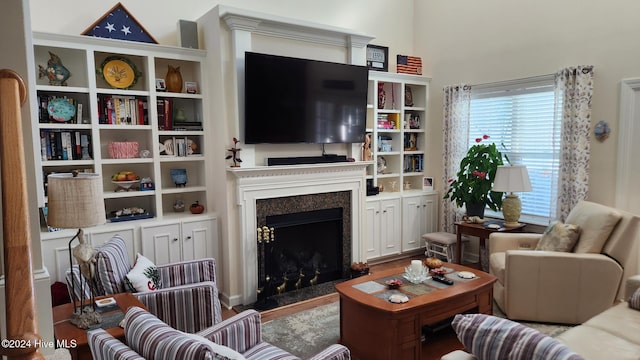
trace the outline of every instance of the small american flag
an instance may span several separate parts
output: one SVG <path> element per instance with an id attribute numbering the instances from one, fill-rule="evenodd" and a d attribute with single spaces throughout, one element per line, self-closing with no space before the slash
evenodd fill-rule
<path id="1" fill-rule="evenodd" d="M 418 75 L 422 75 L 422 62 L 420 57 L 411 56 L 403 55 L 397 55 L 397 73 L 401 73 Z"/>
<path id="2" fill-rule="evenodd" d="M 138 22 L 121 3 L 118 3 L 84 31 L 82 35 L 98 37 L 149 43 L 158 43 Z"/>

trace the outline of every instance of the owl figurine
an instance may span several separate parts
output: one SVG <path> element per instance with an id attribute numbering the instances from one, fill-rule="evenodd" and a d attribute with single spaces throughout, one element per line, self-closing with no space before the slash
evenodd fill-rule
<path id="1" fill-rule="evenodd" d="M 49 80 L 49 85 L 67 86 L 67 80 L 71 75 L 70 71 L 63 65 L 60 59 L 55 53 L 49 52 L 50 58 L 47 63 L 47 66 L 38 65 L 39 69 L 39 78 L 47 77 Z"/>

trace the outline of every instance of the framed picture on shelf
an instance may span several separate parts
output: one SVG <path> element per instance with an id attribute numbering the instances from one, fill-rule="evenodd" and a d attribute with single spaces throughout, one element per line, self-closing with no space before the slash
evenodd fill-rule
<path id="1" fill-rule="evenodd" d="M 368 44 L 370 45 L 367 45 L 366 56 L 367 67 L 371 70 L 381 71 L 388 72 L 388 47 Z"/>
<path id="2" fill-rule="evenodd" d="M 185 84 L 186 92 L 190 94 L 197 94 L 198 90 L 197 86 L 197 82 L 193 82 L 187 81 Z"/>
<path id="3" fill-rule="evenodd" d="M 423 177 L 423 190 L 428 190 L 430 191 L 434 189 L 433 186 L 433 178 L 431 177 Z"/>
<path id="4" fill-rule="evenodd" d="M 158 91 L 162 92 L 166 91 L 166 84 L 164 79 L 156 79 L 156 91 Z"/>

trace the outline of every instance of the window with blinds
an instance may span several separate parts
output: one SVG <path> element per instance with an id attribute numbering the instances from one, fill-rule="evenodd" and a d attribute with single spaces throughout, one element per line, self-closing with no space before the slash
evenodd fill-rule
<path id="1" fill-rule="evenodd" d="M 472 87 L 470 113 L 469 147 L 475 144 L 475 139 L 486 134 L 490 136 L 489 140 L 496 144 L 501 152 L 507 155 L 512 164 L 521 164 L 527 167 L 533 191 L 519 194 L 522 202 L 522 211 L 521 220 L 546 225 L 550 219 L 555 219 L 560 147 L 560 134 L 561 128 L 560 119 L 556 119 L 555 110 L 561 108 L 556 102 L 552 76 L 538 78 Z M 495 215 L 502 216 L 501 212 Z"/>

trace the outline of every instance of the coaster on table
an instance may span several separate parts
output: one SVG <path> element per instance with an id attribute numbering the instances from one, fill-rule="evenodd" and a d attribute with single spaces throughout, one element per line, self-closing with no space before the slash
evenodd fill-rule
<path id="1" fill-rule="evenodd" d="M 409 301 L 409 299 L 406 295 L 398 294 L 394 294 L 389 297 L 389 301 L 393 303 L 405 303 Z"/>
<path id="2" fill-rule="evenodd" d="M 457 273 L 458 276 L 464 279 L 472 279 L 476 277 L 477 276 L 473 273 L 468 271 L 461 271 Z"/>

